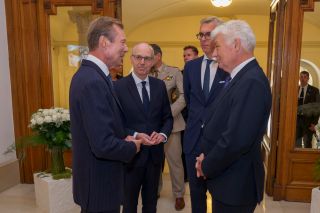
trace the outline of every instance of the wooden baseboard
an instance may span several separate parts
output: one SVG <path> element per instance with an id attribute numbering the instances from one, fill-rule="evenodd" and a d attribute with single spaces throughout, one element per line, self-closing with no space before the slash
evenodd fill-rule
<path id="1" fill-rule="evenodd" d="M 0 165 L 0 175 L 1 179 L 0 184 L 0 192 L 1 192 L 15 185 L 20 183 L 19 164 L 18 160 L 14 160 L 1 164 Z"/>

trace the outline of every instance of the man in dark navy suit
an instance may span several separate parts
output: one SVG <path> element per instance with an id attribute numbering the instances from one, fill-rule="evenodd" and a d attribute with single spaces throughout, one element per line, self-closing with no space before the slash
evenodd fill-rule
<path id="1" fill-rule="evenodd" d="M 167 140 L 173 128 L 173 119 L 167 92 L 166 87 L 163 81 L 155 78 L 148 75 L 153 64 L 154 52 L 151 46 L 146 43 L 140 43 L 132 48 L 131 62 L 133 67 L 133 72 L 128 76 L 116 81 L 114 86 L 116 93 L 123 108 L 125 119 L 125 125 L 129 133 L 134 137 L 148 142 L 153 144 L 153 146 L 141 146 L 141 150 L 126 167 L 125 174 L 125 188 L 123 208 L 123 213 L 137 213 L 138 198 L 141 189 L 142 201 L 142 213 L 156 213 L 157 201 L 157 194 L 161 168 L 164 152 L 164 144 Z"/>
<path id="2" fill-rule="evenodd" d="M 214 39 L 215 48 L 214 55 L 217 59 L 219 66 L 230 73 L 230 79 L 226 80 L 225 87 L 217 97 L 214 102 L 206 111 L 206 119 L 203 124 L 203 133 L 201 145 L 202 154 L 196 159 L 197 176 L 205 178 L 210 192 L 213 198 L 212 207 L 212 213 L 253 213 L 257 203 L 261 202 L 263 198 L 264 188 L 264 169 L 261 151 L 261 143 L 266 129 L 271 107 L 271 92 L 269 83 L 263 71 L 256 60 L 253 54 L 256 42 L 255 37 L 251 28 L 246 22 L 238 20 L 233 20 L 225 23 L 217 27 L 211 34 Z"/>
<path id="3" fill-rule="evenodd" d="M 215 17 L 210 17 L 200 20 L 200 31 L 197 35 L 197 37 L 200 41 L 201 47 L 205 55 L 196 59 L 187 62 L 184 68 L 183 80 L 184 88 L 184 93 L 188 111 L 188 118 L 184 135 L 184 145 L 183 149 L 185 156 L 191 197 L 192 213 L 206 213 L 206 195 L 207 189 L 206 182 L 201 178 L 196 178 L 196 171 L 194 166 L 196 161 L 196 157 L 199 156 L 200 152 L 201 125 L 203 124 L 205 117 L 205 110 L 213 101 L 223 87 L 225 77 L 229 74 L 218 68 L 218 64 L 212 59 L 212 55 L 214 48 L 210 34 L 215 27 L 222 23 L 222 21 Z"/>
<path id="4" fill-rule="evenodd" d="M 119 213 L 122 196 L 124 179 L 124 162 L 128 162 L 139 152 L 141 140 L 137 140 L 125 141 L 126 136 L 122 121 L 120 104 L 113 91 L 109 68 L 121 65 L 123 57 L 127 51 L 126 40 L 122 24 L 117 20 L 107 17 L 100 17 L 92 22 L 89 27 L 88 36 L 89 56 L 83 60 L 81 66 L 72 79 L 70 90 L 70 108 L 73 157 L 72 161 L 73 177 L 73 194 L 75 203 L 81 206 L 81 212 L 86 213 L 96 212 L 115 213 Z"/>

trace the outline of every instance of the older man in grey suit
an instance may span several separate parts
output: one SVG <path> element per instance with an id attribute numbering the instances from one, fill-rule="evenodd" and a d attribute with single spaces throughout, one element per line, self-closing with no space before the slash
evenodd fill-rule
<path id="1" fill-rule="evenodd" d="M 185 191 L 184 178 L 184 172 L 182 160 L 181 156 L 182 152 L 181 143 L 181 133 L 185 128 L 185 122 L 181 113 L 181 112 L 185 106 L 185 102 L 183 92 L 183 78 L 182 74 L 178 68 L 166 65 L 162 61 L 162 51 L 160 47 L 156 44 L 151 44 L 154 51 L 155 56 L 155 60 L 154 69 L 152 73 L 153 76 L 164 81 L 165 83 L 171 107 L 171 111 L 174 119 L 173 129 L 168 141 L 164 146 L 165 154 L 169 167 L 170 175 L 172 184 L 172 188 L 173 194 L 176 199 L 175 204 L 175 210 L 181 210 L 185 207 L 184 196 Z"/>

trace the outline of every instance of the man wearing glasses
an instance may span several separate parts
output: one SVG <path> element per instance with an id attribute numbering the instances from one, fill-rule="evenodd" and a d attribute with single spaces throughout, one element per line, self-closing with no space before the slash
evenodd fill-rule
<path id="1" fill-rule="evenodd" d="M 153 76 L 164 81 L 167 91 L 169 98 L 171 110 L 174 120 L 172 132 L 168 140 L 164 147 L 165 155 L 168 163 L 172 187 L 173 196 L 175 197 L 175 209 L 178 211 L 182 210 L 185 206 L 184 197 L 185 192 L 184 175 L 183 165 L 181 156 L 182 152 L 181 139 L 181 131 L 185 129 L 185 122 L 181 113 L 182 109 L 185 107 L 185 103 L 183 95 L 183 79 L 182 74 L 178 68 L 176 67 L 169 66 L 163 63 L 162 58 L 162 51 L 159 45 L 155 44 L 150 44 L 154 51 L 154 66 L 156 71 L 153 74 Z M 162 177 L 160 177 L 159 190 L 159 195 L 162 187 Z"/>
<path id="2" fill-rule="evenodd" d="M 206 197 L 207 187 L 206 182 L 203 177 L 197 178 L 195 166 L 196 158 L 201 154 L 200 147 L 201 135 L 203 124 L 205 118 L 204 114 L 206 109 L 214 100 L 223 87 L 225 81 L 224 81 L 228 74 L 218 67 L 218 65 L 212 57 L 214 49 L 214 45 L 210 36 L 211 31 L 223 22 L 216 17 L 208 17 L 200 20 L 200 32 L 196 35 L 200 42 L 200 45 L 204 53 L 202 57 L 187 62 L 184 68 L 183 82 L 185 99 L 188 111 L 188 118 L 184 136 L 184 145 L 183 150 L 185 154 L 187 170 L 189 182 L 192 210 L 193 213 L 206 213 Z"/>
<path id="3" fill-rule="evenodd" d="M 131 62 L 133 67 L 133 71 L 130 75 L 114 82 L 114 88 L 122 107 L 122 111 L 125 118 L 125 125 L 128 134 L 143 141 L 147 141 L 149 145 L 142 145 L 139 154 L 135 156 L 131 162 L 127 164 L 125 171 L 125 180 L 123 208 L 123 213 L 128 213 L 137 212 L 138 199 L 141 188 L 142 202 L 142 212 L 146 212 L 155 213 L 157 204 L 157 194 L 160 174 L 164 150 L 164 145 L 170 135 L 173 125 L 173 120 L 171 112 L 170 105 L 165 85 L 163 81 L 155 78 L 148 75 L 153 64 L 154 56 L 154 52 L 151 46 L 146 43 L 140 43 L 132 48 Z"/>

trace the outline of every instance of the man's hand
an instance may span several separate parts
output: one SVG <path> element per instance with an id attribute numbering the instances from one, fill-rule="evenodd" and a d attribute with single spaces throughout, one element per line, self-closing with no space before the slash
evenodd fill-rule
<path id="1" fill-rule="evenodd" d="M 135 143 L 136 147 L 136 152 L 137 154 L 140 150 L 141 144 L 143 144 L 142 140 L 140 139 L 135 139 L 133 136 L 129 135 L 125 138 L 125 141 L 130 142 L 131 142 Z"/>
<path id="2" fill-rule="evenodd" d="M 164 141 L 165 141 L 165 137 L 163 135 L 156 132 L 153 132 L 151 135 L 151 140 L 154 144 L 155 145 L 156 145 Z"/>
<path id="3" fill-rule="evenodd" d="M 144 133 L 139 133 L 136 135 L 136 139 L 141 140 L 143 145 L 149 145 L 147 146 L 154 145 L 154 143 L 149 135 L 148 135 Z"/>
<path id="4" fill-rule="evenodd" d="M 142 141 L 140 140 L 132 139 L 134 140 L 131 140 L 134 144 L 135 142 L 136 148 L 137 151 L 136 152 L 137 154 L 140 150 L 140 146 L 141 148 Z"/>
<path id="5" fill-rule="evenodd" d="M 135 140 L 135 138 L 133 136 L 129 135 L 125 138 L 125 141 L 129 141 L 127 142 Z"/>
<path id="6" fill-rule="evenodd" d="M 199 155 L 196 159 L 196 163 L 195 166 L 197 173 L 197 177 L 200 178 L 198 177 L 203 177 L 205 180 L 206 178 L 203 173 L 202 168 L 202 162 L 204 159 L 205 158 L 203 153 L 201 153 L 200 156 Z"/>

